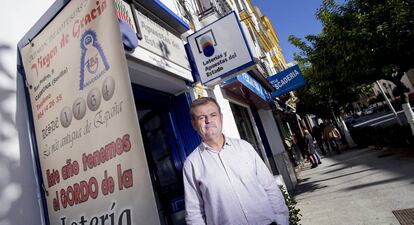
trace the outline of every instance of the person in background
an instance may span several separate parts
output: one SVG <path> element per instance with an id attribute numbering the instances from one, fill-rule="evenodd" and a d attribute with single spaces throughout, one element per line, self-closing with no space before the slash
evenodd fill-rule
<path id="1" fill-rule="evenodd" d="M 332 150 L 332 151 L 336 151 L 339 155 L 341 152 L 339 146 L 338 140 L 342 138 L 341 137 L 340 133 L 335 127 L 332 123 L 331 121 L 327 121 L 327 123 L 324 129 L 324 139 L 327 140 L 328 143 Z"/>
<path id="2" fill-rule="evenodd" d="M 283 196 L 274 178 L 251 144 L 243 140 L 226 137 L 222 132 L 223 117 L 219 106 L 215 99 L 208 97 L 203 97 L 193 101 L 190 112 L 192 124 L 202 139 L 202 143 L 187 157 L 183 167 L 183 175 L 185 195 L 185 217 L 187 225 L 239 225 L 243 224 L 260 225 L 289 225 L 289 213 Z"/>
<path id="3" fill-rule="evenodd" d="M 324 145 L 325 142 L 323 138 L 323 132 L 324 128 L 322 124 L 317 124 L 313 129 L 313 135 L 316 140 L 318 146 L 321 151 L 322 155 L 327 155 L 327 152 Z M 327 142 L 326 145 L 327 147 Z"/>
<path id="4" fill-rule="evenodd" d="M 321 164 L 320 157 L 319 159 L 316 155 L 316 149 L 314 144 L 314 140 L 310 133 L 307 129 L 304 129 L 304 135 L 305 145 L 306 151 L 309 157 L 309 159 L 312 165 L 311 168 L 314 168 L 318 166 L 318 164 Z"/>

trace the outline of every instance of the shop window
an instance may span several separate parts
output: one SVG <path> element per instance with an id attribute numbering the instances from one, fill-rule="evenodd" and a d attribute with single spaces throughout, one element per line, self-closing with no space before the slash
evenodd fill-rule
<path id="1" fill-rule="evenodd" d="M 213 5 L 210 0 L 196 0 L 197 2 L 199 15 L 204 15 L 213 10 Z"/>

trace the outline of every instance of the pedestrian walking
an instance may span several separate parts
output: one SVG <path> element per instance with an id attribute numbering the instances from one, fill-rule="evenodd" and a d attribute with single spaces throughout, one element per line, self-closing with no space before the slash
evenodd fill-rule
<path id="1" fill-rule="evenodd" d="M 316 149 L 314 144 L 314 140 L 310 133 L 307 129 L 304 129 L 304 133 L 305 147 L 309 159 L 312 165 L 311 167 L 314 168 L 318 166 L 318 164 L 321 164 L 320 157 L 318 160 L 318 157 L 316 155 Z"/>
<path id="2" fill-rule="evenodd" d="M 328 143 L 332 150 L 337 152 L 339 155 L 341 152 L 339 148 L 339 142 L 337 142 L 341 139 L 341 135 L 340 133 L 332 123 L 331 121 L 327 121 L 327 123 L 324 129 L 324 139 L 327 140 Z"/>
<path id="3" fill-rule="evenodd" d="M 313 129 L 313 136 L 316 140 L 318 146 L 323 156 L 327 154 L 327 152 L 324 145 L 325 141 L 323 137 L 323 134 L 324 128 L 322 124 L 317 124 Z"/>
<path id="4" fill-rule="evenodd" d="M 238 224 L 283 225 L 289 225 L 289 213 L 283 196 L 274 178 L 251 144 L 243 140 L 227 137 L 222 132 L 223 117 L 219 106 L 215 99 L 208 97 L 203 97 L 193 101 L 190 112 L 192 124 L 194 128 L 202 138 L 202 142 L 186 159 L 183 169 L 183 176 L 185 192 L 185 199 L 186 221 L 187 225 L 234 225 Z"/>
<path id="5" fill-rule="evenodd" d="M 293 141 L 291 136 L 284 138 L 284 141 L 288 155 L 290 160 L 296 168 L 297 165 L 298 167 L 300 163 L 300 159 L 298 159 L 298 155 L 297 157 L 295 151 L 293 144 Z"/>

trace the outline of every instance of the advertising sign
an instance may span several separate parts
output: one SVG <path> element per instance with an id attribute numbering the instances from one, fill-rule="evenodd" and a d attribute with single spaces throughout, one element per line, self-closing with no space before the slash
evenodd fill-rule
<path id="1" fill-rule="evenodd" d="M 114 0 L 116 11 L 118 18 L 119 19 L 123 21 L 136 33 L 137 33 L 137 29 L 135 23 L 132 9 L 129 3 L 128 3 L 123 0 Z"/>
<path id="2" fill-rule="evenodd" d="M 207 85 L 213 85 L 217 83 L 222 79 L 228 77 L 232 77 L 244 71 L 254 64 L 253 58 L 235 13 L 233 12 L 208 25 L 186 38 L 190 47 L 190 52 L 194 62 L 202 84 Z"/>
<path id="3" fill-rule="evenodd" d="M 49 224 L 58 225 L 91 224 L 120 224 L 124 225 L 141 224 L 160 224 L 144 152 L 128 73 L 127 64 L 120 35 L 114 2 L 109 0 L 92 0 L 70 1 L 28 45 L 20 49 L 25 72 L 27 86 L 29 94 L 38 157 L 44 185 Z"/>
<path id="4" fill-rule="evenodd" d="M 176 36 L 141 12 L 136 10 L 137 19 L 139 23 L 143 37 L 143 40 L 139 42 L 139 46 L 159 56 L 185 68 L 188 69 L 190 68 L 188 60 L 185 51 L 183 42 L 180 37 Z"/>
<path id="5" fill-rule="evenodd" d="M 245 73 L 238 76 L 237 75 L 237 79 L 253 92 L 265 101 L 267 101 L 268 97 L 268 92 L 261 86 L 259 82 L 256 81 L 256 80 L 246 73 Z"/>
<path id="6" fill-rule="evenodd" d="M 241 83 L 251 91 L 265 101 L 267 101 L 270 95 L 269 94 L 261 84 L 248 74 L 246 73 L 242 73 L 244 74 L 239 75 L 236 77 L 225 81 L 223 84 L 230 84 L 236 81 L 237 80 Z"/>
<path id="7" fill-rule="evenodd" d="M 267 78 L 268 80 L 276 90 L 277 91 L 275 91 L 271 93 L 271 97 L 274 98 L 282 95 L 302 87 L 306 84 L 305 80 L 300 70 L 298 65 L 289 68 L 285 70 Z"/>

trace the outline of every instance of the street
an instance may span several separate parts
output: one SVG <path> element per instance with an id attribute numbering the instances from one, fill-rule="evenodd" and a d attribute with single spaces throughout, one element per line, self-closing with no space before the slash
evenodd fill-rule
<path id="1" fill-rule="evenodd" d="M 387 112 L 378 112 L 373 114 L 361 116 L 361 117 L 355 119 L 354 123 L 350 126 L 357 128 L 355 127 L 376 126 L 385 126 L 393 124 L 397 124 L 397 121 L 394 114 L 390 111 L 385 111 Z M 404 114 L 403 110 L 401 110 L 396 112 L 399 118 L 402 123 L 406 123 L 407 120 Z"/>
<path id="2" fill-rule="evenodd" d="M 322 164 L 312 170 L 308 164 L 298 175 L 299 183 L 296 189 L 295 197 L 298 202 L 297 206 L 301 211 L 302 216 L 301 225 L 396 225 L 400 224 L 391 211 L 396 210 L 414 208 L 414 149 L 396 150 L 385 149 L 377 150 L 366 148 L 348 150 L 339 155 L 333 154 L 322 159 Z"/>

